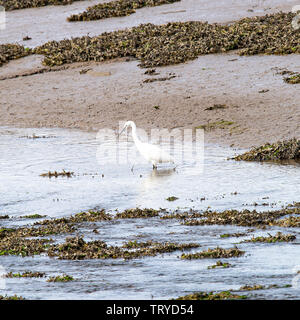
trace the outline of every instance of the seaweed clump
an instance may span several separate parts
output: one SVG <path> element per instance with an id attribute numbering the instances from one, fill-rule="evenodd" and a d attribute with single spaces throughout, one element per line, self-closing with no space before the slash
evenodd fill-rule
<path id="1" fill-rule="evenodd" d="M 210 248 L 206 251 L 199 252 L 190 254 L 185 254 L 184 252 L 181 256 L 181 259 L 189 259 L 187 260 L 195 259 L 214 258 L 227 258 L 238 257 L 244 254 L 245 252 L 235 247 L 233 248 L 226 249 L 218 247 L 217 248 L 211 249 Z"/>
<path id="2" fill-rule="evenodd" d="M 247 285 L 243 286 L 238 290 L 243 291 L 248 291 L 259 290 L 266 289 L 266 287 L 262 285 L 257 285 L 257 284 L 255 285 Z"/>
<path id="3" fill-rule="evenodd" d="M 155 217 L 159 215 L 159 211 L 154 209 L 144 209 L 136 208 L 134 209 L 127 209 L 122 212 L 117 212 L 115 218 L 118 219 L 137 218 L 146 218 Z"/>
<path id="4" fill-rule="evenodd" d="M 299 84 L 300 82 L 300 73 L 293 73 L 291 76 L 287 77 L 284 78 L 284 81 L 289 84 Z"/>
<path id="5" fill-rule="evenodd" d="M 21 45 L 17 44 L 0 44 L 0 67 L 5 63 L 6 63 L 11 60 L 17 59 L 31 54 L 32 52 L 32 50 Z M 1 6 L 1 2 L 0 4 Z"/>
<path id="6" fill-rule="evenodd" d="M 226 210 L 221 212 L 213 211 L 207 211 L 203 213 L 203 219 L 187 219 L 182 223 L 189 226 L 208 225 L 235 225 L 240 226 L 259 227 L 263 227 L 276 224 L 276 219 L 289 214 L 300 214 L 300 208 L 294 208 L 292 209 L 285 209 L 274 211 L 270 211 L 258 212 L 255 210 L 250 211 L 246 209 L 241 211 L 237 210 Z"/>
<path id="7" fill-rule="evenodd" d="M 63 276 L 50 277 L 47 281 L 48 282 L 67 282 L 72 281 L 75 279 L 71 276 L 66 274 L 61 275 Z"/>
<path id="8" fill-rule="evenodd" d="M 74 172 L 68 171 L 62 170 L 64 171 L 59 172 L 55 171 L 54 172 L 48 171 L 50 172 L 40 174 L 40 176 L 45 177 L 51 178 L 54 177 L 56 178 L 60 176 L 67 177 L 69 178 L 70 177 L 74 176 Z"/>
<path id="9" fill-rule="evenodd" d="M 190 218 L 190 219 L 195 218 L 199 218 L 203 217 L 203 214 L 198 212 L 191 211 L 189 212 L 185 212 L 179 213 L 181 212 L 176 212 L 168 214 L 163 214 L 165 215 L 160 216 L 160 219 L 179 219 L 184 220 Z"/>
<path id="10" fill-rule="evenodd" d="M 222 238 L 237 237 L 242 237 L 248 234 L 244 233 L 224 233 L 226 234 L 221 234 L 220 237 Z"/>
<path id="11" fill-rule="evenodd" d="M 61 229 L 63 229 L 63 226 L 67 226 L 65 231 L 67 231 L 68 226 L 73 228 L 75 223 L 88 222 L 105 221 L 112 220 L 112 216 L 110 214 L 106 213 L 104 209 L 100 210 L 90 210 L 81 212 L 71 216 L 67 217 L 52 219 L 43 220 L 35 223 L 35 225 L 45 225 L 49 227 L 50 228 L 55 228 L 55 226 L 61 226 Z M 74 231 L 75 230 L 71 229 L 70 232 Z"/>
<path id="12" fill-rule="evenodd" d="M 176 300 L 226 300 L 245 299 L 248 297 L 245 295 L 240 295 L 234 294 L 229 291 L 223 291 L 219 292 L 215 292 L 217 293 L 211 292 L 198 292 L 177 298 Z"/>
<path id="13" fill-rule="evenodd" d="M 124 243 L 122 247 L 125 248 L 131 249 L 136 248 L 144 248 L 152 246 L 157 244 L 159 244 L 150 240 L 145 242 L 139 242 L 135 240 L 136 241 L 129 241 Z"/>
<path id="14" fill-rule="evenodd" d="M 171 196 L 167 198 L 166 199 L 166 200 L 172 202 L 172 201 L 176 201 L 178 198 L 179 197 Z"/>
<path id="15" fill-rule="evenodd" d="M 266 54 L 283 54 L 300 53 L 300 47 L 299 43 L 300 33 L 294 30 L 291 23 L 296 14 L 281 12 L 260 17 L 244 18 L 230 25 L 209 24 L 205 22 L 196 21 L 168 23 L 164 25 L 144 24 L 128 29 L 106 33 L 93 37 L 86 36 L 74 38 L 69 40 L 53 41 L 47 43 L 34 49 L 35 53 L 45 55 L 44 64 L 49 66 L 60 65 L 68 63 L 90 61 L 101 61 L 124 57 L 133 57 L 141 61 L 140 66 L 147 68 L 176 64 L 195 59 L 200 55 L 225 52 L 238 49 L 241 55 Z"/>
<path id="16" fill-rule="evenodd" d="M 262 242 L 266 243 L 285 242 L 290 242 L 295 240 L 296 238 L 296 236 L 291 234 L 283 234 L 280 232 L 279 232 L 274 236 L 270 235 L 267 237 L 259 236 L 261 237 L 252 237 L 251 239 L 247 239 L 241 242 Z"/>
<path id="17" fill-rule="evenodd" d="M 10 237 L 6 237 L 6 238 L 1 239 L 0 246 L 0 256 L 3 255 L 12 255 L 31 256 L 39 254 L 40 254 L 47 251 L 47 249 L 48 245 L 46 244 L 50 241 L 47 239 L 26 239 Z"/>
<path id="18" fill-rule="evenodd" d="M 30 214 L 32 215 L 27 215 L 21 216 L 21 218 L 26 219 L 37 219 L 41 218 L 46 217 L 46 215 L 34 214 Z"/>
<path id="19" fill-rule="evenodd" d="M 30 237 L 42 237 L 55 234 L 67 233 L 71 233 L 75 231 L 75 227 L 71 224 L 69 224 L 63 221 L 59 221 L 58 223 L 54 223 L 40 226 L 41 227 L 37 227 L 29 226 L 31 227 L 9 228 L 0 228 L 0 255 L 14 255 L 29 256 L 38 255 L 42 253 L 46 253 L 51 244 L 48 243 L 52 242 L 52 239 L 48 239 L 42 238 L 33 239 Z"/>
<path id="20" fill-rule="evenodd" d="M 219 261 L 216 262 L 216 264 L 209 266 L 208 265 L 208 269 L 223 268 L 228 268 L 232 265 L 231 264 L 224 262 L 223 262 L 219 260 Z"/>
<path id="21" fill-rule="evenodd" d="M 0 300 L 25 300 L 22 296 L 12 295 L 14 296 L 10 296 L 4 295 L 6 296 L 0 295 Z"/>
<path id="22" fill-rule="evenodd" d="M 81 1 L 79 0 L 0 0 L 0 5 L 4 7 L 6 11 L 10 11 L 20 9 L 30 8 L 39 7 L 50 5 L 66 5 L 71 4 L 76 1 Z"/>
<path id="23" fill-rule="evenodd" d="M 151 242 L 145 243 L 128 243 L 123 245 L 123 247 L 113 246 L 109 246 L 104 242 L 98 240 L 87 242 L 81 237 L 73 237 L 71 238 L 67 238 L 65 243 L 54 245 L 49 248 L 48 253 L 49 257 L 57 257 L 60 259 L 76 260 L 89 259 L 116 259 L 120 258 L 127 259 L 140 258 L 144 256 L 155 256 L 158 254 L 199 247 L 199 245 L 195 243 L 180 244 L 172 243 L 155 243 Z M 135 250 L 128 250 L 122 248 L 137 249 Z"/>
<path id="24" fill-rule="evenodd" d="M 289 140 L 283 141 L 279 141 L 273 144 L 268 143 L 260 147 L 251 149 L 250 151 L 238 156 L 234 157 L 233 159 L 238 161 L 242 160 L 247 161 L 258 161 L 281 160 L 294 160 L 300 158 L 300 141 L 294 138 Z"/>
<path id="25" fill-rule="evenodd" d="M 38 272 L 26 271 L 22 273 L 14 273 L 10 272 L 5 275 L 6 278 L 40 278 L 45 276 L 45 273 L 43 272 Z"/>
<path id="26" fill-rule="evenodd" d="M 170 4 L 181 0 L 119 0 L 117 1 L 113 1 L 105 3 L 101 3 L 87 8 L 84 12 L 77 14 L 72 15 L 66 19 L 69 21 L 83 21 L 98 20 L 113 17 L 118 17 L 127 16 L 132 14 L 136 12 L 135 10 L 143 7 L 150 7 L 157 6 L 165 4 Z"/>
<path id="27" fill-rule="evenodd" d="M 300 227 L 300 217 L 291 216 L 286 218 L 277 220 L 272 223 L 272 225 L 275 225 L 281 227 Z"/>
<path id="28" fill-rule="evenodd" d="M 74 222 L 82 222 L 87 221 L 91 222 L 100 221 L 107 221 L 112 219 L 112 217 L 110 214 L 106 213 L 104 209 L 100 210 L 90 210 L 85 212 L 81 212 L 74 215 L 69 218 L 69 221 Z"/>

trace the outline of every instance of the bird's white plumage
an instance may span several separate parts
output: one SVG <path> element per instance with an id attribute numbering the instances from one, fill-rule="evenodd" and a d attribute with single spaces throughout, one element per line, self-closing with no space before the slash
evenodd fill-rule
<path id="1" fill-rule="evenodd" d="M 124 126 L 120 133 L 121 134 L 126 128 L 131 127 L 132 129 L 132 136 L 135 144 L 138 150 L 143 157 L 148 161 L 152 163 L 154 169 L 155 168 L 156 168 L 158 163 L 165 163 L 169 162 L 174 163 L 174 160 L 172 156 L 165 151 L 158 147 L 158 146 L 147 143 L 141 142 L 137 136 L 136 133 L 136 126 L 134 122 L 132 121 L 127 121 L 124 125 Z"/>

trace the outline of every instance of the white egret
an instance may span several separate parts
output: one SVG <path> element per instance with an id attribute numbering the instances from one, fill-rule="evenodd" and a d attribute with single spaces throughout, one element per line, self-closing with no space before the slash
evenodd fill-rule
<path id="1" fill-rule="evenodd" d="M 132 129 L 132 134 L 133 140 L 138 150 L 143 157 L 148 161 L 152 163 L 153 169 L 156 169 L 158 163 L 165 163 L 169 162 L 174 164 L 175 163 L 173 157 L 165 151 L 158 147 L 158 146 L 147 143 L 145 143 L 139 140 L 136 133 L 136 126 L 134 122 L 132 121 L 127 121 L 124 125 L 124 126 L 119 135 L 121 135 L 124 130 L 129 127 L 133 128 Z"/>

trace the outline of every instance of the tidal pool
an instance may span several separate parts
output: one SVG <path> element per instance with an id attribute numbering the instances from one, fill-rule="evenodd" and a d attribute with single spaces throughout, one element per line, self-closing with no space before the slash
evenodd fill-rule
<path id="1" fill-rule="evenodd" d="M 90 209 L 103 208 L 112 213 L 129 208 L 164 208 L 168 210 L 185 209 L 205 210 L 209 207 L 216 210 L 233 209 L 255 209 L 259 211 L 276 209 L 298 200 L 299 188 L 299 164 L 288 164 L 237 162 L 228 159 L 238 151 L 214 145 L 204 145 L 204 157 L 195 162 L 191 154 L 180 161 L 176 169 L 165 165 L 154 172 L 150 164 L 142 162 L 129 138 L 129 145 L 124 139 L 117 145 L 110 141 L 100 145 L 95 134 L 59 129 L 18 129 L 2 127 L 0 131 L 0 215 L 9 215 L 11 219 L 0 219 L 0 227 L 18 226 L 38 221 L 19 218 L 24 215 L 39 214 L 54 218 L 66 216 Z M 65 283 L 48 283 L 45 278 L 21 278 L 5 279 L 5 288 L 0 287 L 0 294 L 20 295 L 27 299 L 170 299 L 197 291 L 238 290 L 241 286 L 259 284 L 266 286 L 276 284 L 279 288 L 253 291 L 245 294 L 254 299 L 297 299 L 300 292 L 297 272 L 300 268 L 299 241 L 299 228 L 285 228 L 273 227 L 266 230 L 232 226 L 185 226 L 175 219 L 165 220 L 155 217 L 147 219 L 125 219 L 107 222 L 103 221 L 94 223 L 91 228 L 81 229 L 79 233 L 87 240 L 100 239 L 112 245 L 119 245 L 128 240 L 144 241 L 197 242 L 202 246 L 189 252 L 195 252 L 217 247 L 231 248 L 235 245 L 246 252 L 244 256 L 238 258 L 220 259 L 180 260 L 181 251 L 126 261 L 121 259 L 66 261 L 41 255 L 32 257 L 0 256 L 0 265 L 8 272 L 40 271 L 46 273 L 47 277 L 64 273 L 72 275 L 76 280 Z M 238 243 L 253 236 L 274 234 L 279 231 L 296 235 L 296 241 L 289 243 Z M 73 177 L 41 177 L 42 173 L 64 170 L 74 172 Z M 230 268 L 207 269 L 218 260 L 232 264 Z M 246 236 L 221 238 L 220 234 L 242 232 Z M 125 154 L 129 161 L 116 161 L 116 154 Z M 173 149 L 175 158 L 181 159 L 181 149 Z M 60 235 L 53 239 L 61 242 L 67 235 Z M 174 201 L 166 200 L 171 196 L 179 198 Z M 92 228 L 97 228 L 98 234 L 91 232 Z"/>

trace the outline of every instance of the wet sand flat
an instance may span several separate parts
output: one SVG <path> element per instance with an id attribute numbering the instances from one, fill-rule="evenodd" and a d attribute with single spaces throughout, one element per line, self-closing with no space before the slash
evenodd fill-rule
<path id="1" fill-rule="evenodd" d="M 246 147 L 299 136 L 299 110 L 300 92 L 298 86 L 285 83 L 278 71 L 286 69 L 300 72 L 299 55 L 279 56 L 261 56 L 241 57 L 231 53 L 200 56 L 198 59 L 180 65 L 156 68 L 156 76 L 145 75 L 145 70 L 138 67 L 138 61 L 128 61 L 121 59 L 104 63 L 81 63 L 63 66 L 63 70 L 20 77 L 14 76 L 37 72 L 41 69 L 40 62 L 42 58 L 33 56 L 14 61 L 2 67 L 1 77 L 5 80 L 0 80 L 0 90 L 6 94 L 0 96 L 0 125 L 31 127 L 53 127 L 74 128 L 91 131 L 96 131 L 102 128 L 117 128 L 121 120 L 133 120 L 143 129 L 160 128 L 192 128 L 226 120 L 231 124 L 222 128 L 210 129 L 205 132 L 205 141 L 241 147 Z M 176 76 L 170 80 L 145 83 L 146 79 L 169 77 Z M 208 110 L 216 105 L 220 105 L 224 108 Z"/>

